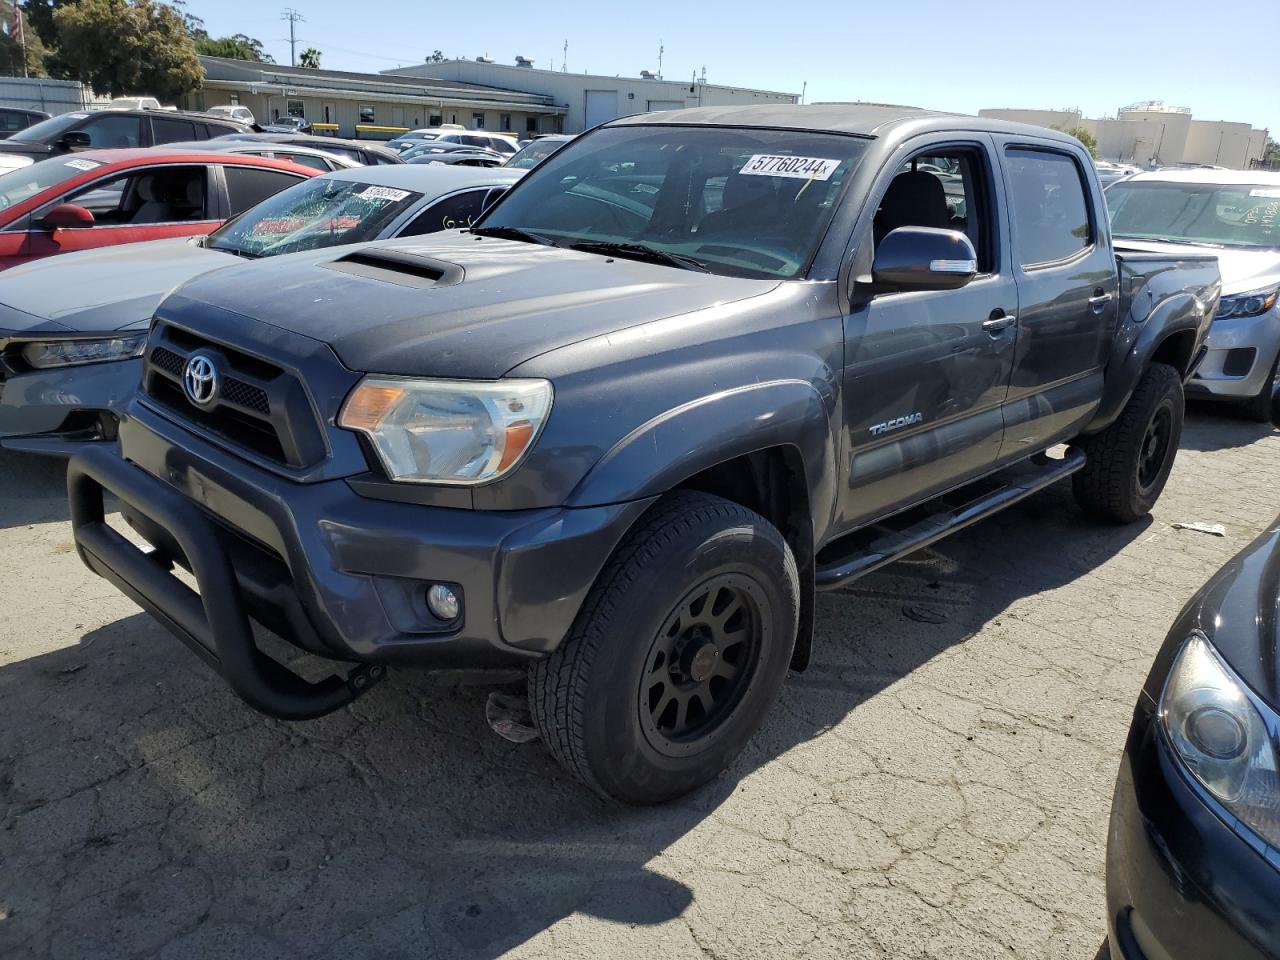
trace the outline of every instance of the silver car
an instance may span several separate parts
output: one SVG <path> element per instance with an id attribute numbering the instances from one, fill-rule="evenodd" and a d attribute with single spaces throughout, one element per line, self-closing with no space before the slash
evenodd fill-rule
<path id="1" fill-rule="evenodd" d="M 1238 402 L 1244 415 L 1263 422 L 1270 418 L 1272 397 L 1280 386 L 1280 302 L 1280 173 L 1210 169 L 1168 169 L 1134 176 L 1109 187 L 1106 194 L 1114 236 L 1128 247 L 1158 251 L 1216 252 L 1223 281 L 1222 299 L 1208 338 L 1208 353 L 1187 388 L 1187 393 Z"/>
<path id="2" fill-rule="evenodd" d="M 207 236 L 121 245 L 39 260 L 0 273 L 0 447 L 67 456 L 77 443 L 114 438 L 119 419 L 140 378 L 142 349 L 153 311 L 170 290 L 195 277 L 240 260 L 468 227 L 485 207 L 523 175 L 523 171 L 430 165 L 359 167 L 313 178 L 272 196 Z"/>

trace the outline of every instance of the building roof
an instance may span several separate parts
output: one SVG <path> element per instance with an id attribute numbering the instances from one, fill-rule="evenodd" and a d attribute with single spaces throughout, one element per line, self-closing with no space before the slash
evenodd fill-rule
<path id="1" fill-rule="evenodd" d="M 575 72 L 468 59 L 445 60 L 440 64 L 423 64 L 389 69 L 381 72 L 385 76 L 423 76 L 416 71 L 447 65 L 464 65 L 473 69 L 497 69 L 517 73 L 521 76 L 542 74 L 559 78 L 566 77 L 580 78 L 585 81 L 616 81 L 620 79 L 636 82 L 659 84 L 687 88 L 696 84 L 689 79 L 630 76 L 615 74 L 596 74 Z M 724 89 L 775 96 L 783 96 L 798 99 L 799 95 L 795 93 L 697 81 L 696 85 L 708 89 Z"/>
<path id="2" fill-rule="evenodd" d="M 200 55 L 206 81 L 222 82 L 255 83 L 318 90 L 364 92 L 388 95 L 485 101 L 508 104 L 527 103 L 531 105 L 550 106 L 553 102 L 549 96 L 466 82 L 415 76 L 403 76 L 314 69 Z"/>
<path id="3" fill-rule="evenodd" d="M 748 126 L 847 134 L 867 137 L 876 136 L 897 125 L 912 122 L 929 129 L 955 129 L 1016 134 L 1074 142 L 1073 138 L 1048 128 L 988 118 L 926 110 L 914 106 L 856 103 L 783 104 L 695 107 L 682 110 L 635 115 L 612 121 L 610 125 L 653 124 Z"/>

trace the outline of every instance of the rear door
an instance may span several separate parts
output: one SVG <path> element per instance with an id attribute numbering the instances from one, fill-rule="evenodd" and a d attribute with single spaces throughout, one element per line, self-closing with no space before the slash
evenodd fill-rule
<path id="1" fill-rule="evenodd" d="M 221 168 L 225 183 L 227 207 L 225 213 L 226 218 L 234 217 L 280 191 L 296 184 L 306 178 L 298 174 L 261 167 L 237 166 L 233 164 L 225 164 Z"/>
<path id="2" fill-rule="evenodd" d="M 1072 436 L 1092 415 L 1101 397 L 1105 361 L 1117 317 L 1117 271 L 1107 232 L 1096 211 L 1104 209 L 1094 178 L 1086 173 L 1087 156 L 1073 148 L 1022 142 L 1012 136 L 995 137 L 1006 186 L 1015 274 L 1020 305 L 1010 390 L 1005 407 L 1006 435 L 1000 459 L 1006 461 Z"/>
<path id="3" fill-rule="evenodd" d="M 847 477 L 839 526 L 852 529 L 992 470 L 999 453 L 1004 427 L 1001 407 L 1007 395 L 1015 335 L 1006 318 L 1017 316 L 1018 294 L 1009 258 L 1001 179 L 989 137 L 976 135 L 959 140 L 910 140 L 882 169 L 872 192 L 873 223 L 862 222 L 853 244 L 857 251 L 872 247 L 895 228 L 909 226 L 956 230 L 969 236 L 978 254 L 978 275 L 966 286 L 953 290 L 855 293 L 845 320 L 845 367 L 843 375 Z"/>

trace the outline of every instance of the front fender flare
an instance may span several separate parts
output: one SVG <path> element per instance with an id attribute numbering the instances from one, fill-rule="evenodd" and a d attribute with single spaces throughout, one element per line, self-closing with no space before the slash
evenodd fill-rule
<path id="1" fill-rule="evenodd" d="M 598 461 L 570 495 L 569 506 L 589 506 L 630 501 L 660 495 L 700 472 L 737 457 L 778 446 L 792 446 L 801 453 L 814 525 L 829 519 L 831 504 L 835 502 L 838 442 L 830 420 L 835 398 L 821 394 L 811 381 L 788 379 L 751 384 L 710 394 L 677 406 L 638 426 L 619 441 Z"/>

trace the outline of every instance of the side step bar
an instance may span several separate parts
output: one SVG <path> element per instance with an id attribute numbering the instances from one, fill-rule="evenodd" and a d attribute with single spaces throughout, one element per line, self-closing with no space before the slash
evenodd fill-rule
<path id="1" fill-rule="evenodd" d="M 985 488 L 967 501 L 957 505 L 948 503 L 946 495 L 920 509 L 929 511 L 919 519 L 920 510 L 911 511 L 878 525 L 856 532 L 824 549 L 819 555 L 815 578 L 817 588 L 823 590 L 835 589 L 900 559 L 1031 495 L 1076 472 L 1086 464 L 1084 452 L 1070 447 L 1062 459 L 1037 457 L 952 493 L 949 497 L 962 496 L 976 488 Z M 897 530 L 889 525 L 909 517 L 915 521 Z"/>

